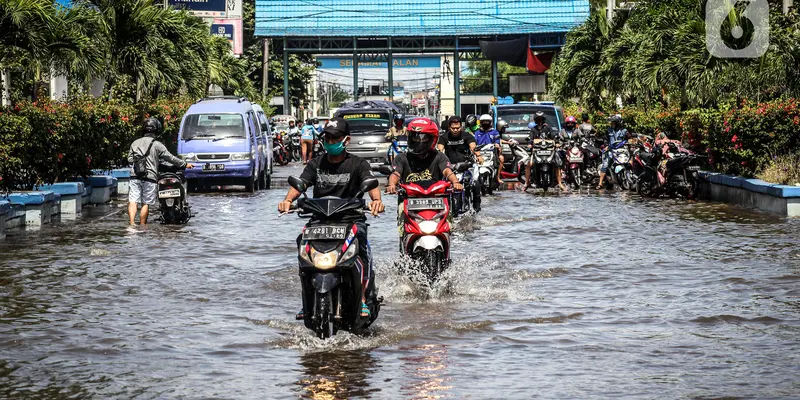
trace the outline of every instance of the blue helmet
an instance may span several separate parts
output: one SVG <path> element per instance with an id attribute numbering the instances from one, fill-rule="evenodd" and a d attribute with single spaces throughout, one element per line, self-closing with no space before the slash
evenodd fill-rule
<path id="1" fill-rule="evenodd" d="M 537 124 L 534 122 L 530 122 L 528 125 L 528 129 L 533 129 Z"/>

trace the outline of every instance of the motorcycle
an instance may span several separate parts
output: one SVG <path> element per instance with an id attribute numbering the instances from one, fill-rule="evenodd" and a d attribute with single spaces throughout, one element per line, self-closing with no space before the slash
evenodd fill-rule
<path id="1" fill-rule="evenodd" d="M 533 146 L 533 150 L 532 154 L 534 163 L 532 169 L 532 173 L 531 180 L 540 188 L 546 192 L 549 188 L 555 185 L 556 181 L 556 177 L 557 163 L 556 159 L 557 155 L 555 148 L 555 142 L 552 140 L 535 139 Z"/>
<path id="2" fill-rule="evenodd" d="M 273 135 L 273 160 L 280 165 L 285 166 L 290 162 L 289 157 L 283 142 L 283 135 Z"/>
<path id="3" fill-rule="evenodd" d="M 608 170 L 608 174 L 610 178 L 606 184 L 613 188 L 615 184 L 620 186 L 623 190 L 630 190 L 635 187 L 635 184 L 631 167 L 631 154 L 628 149 L 626 141 L 621 141 L 610 145 L 607 151 L 611 151 L 611 162 Z"/>
<path id="4" fill-rule="evenodd" d="M 293 161 L 301 161 L 301 136 L 299 132 L 297 132 L 290 135 L 290 145 L 289 149 L 290 159 Z"/>
<path id="5" fill-rule="evenodd" d="M 450 183 L 443 181 L 432 181 L 434 182 L 400 184 L 399 197 L 403 206 L 400 223 L 401 227 L 400 247 L 401 253 L 406 255 L 419 264 L 422 273 L 432 285 L 449 265 L 450 261 L 451 203 L 447 199 L 451 197 Z"/>
<path id="6" fill-rule="evenodd" d="M 362 318 L 360 314 L 362 293 L 362 276 L 369 261 L 361 254 L 356 236 L 357 228 L 353 220 L 367 210 L 365 202 L 361 197 L 365 193 L 378 187 L 378 179 L 364 179 L 357 196 L 351 199 L 329 198 L 308 198 L 305 194 L 307 187 L 304 181 L 296 177 L 289 177 L 289 184 L 304 195 L 291 212 L 298 212 L 299 217 L 311 219 L 304 228 L 299 243 L 298 254 L 302 291 L 303 313 L 302 318 L 306 327 L 314 331 L 319 338 L 330 338 L 341 330 L 357 333 L 363 331 L 373 323 L 378 316 L 382 299 L 377 297 L 374 279 L 370 279 L 366 294 L 366 302 L 371 314 L 369 318 Z"/>
<path id="7" fill-rule="evenodd" d="M 585 158 L 584 151 L 575 140 L 568 140 L 565 152 L 566 165 L 567 182 L 572 184 L 578 189 L 585 183 L 583 178 L 584 176 L 585 165 L 584 160 Z"/>
<path id="8" fill-rule="evenodd" d="M 407 140 L 402 140 L 392 139 L 391 147 L 387 150 L 386 161 L 387 159 L 387 164 L 391 164 L 390 159 L 390 155 L 394 154 L 394 156 L 398 155 L 402 153 L 406 153 L 408 146 Z"/>
<path id="9" fill-rule="evenodd" d="M 700 189 L 700 180 L 699 176 L 700 166 L 696 163 L 701 157 L 688 150 L 680 148 L 674 143 L 668 143 L 663 151 L 657 147 L 650 149 L 643 146 L 636 154 L 634 164 L 641 168 L 636 187 L 637 192 L 644 197 L 659 197 L 665 193 L 670 197 L 681 197 L 689 199 L 697 199 Z"/>
<path id="10" fill-rule="evenodd" d="M 479 165 L 479 174 L 481 185 L 481 190 L 482 194 L 487 194 L 491 195 L 499 186 L 497 176 L 499 169 L 499 159 L 497 156 L 497 150 L 494 144 L 488 144 L 479 149 L 484 162 Z"/>
<path id="11" fill-rule="evenodd" d="M 473 168 L 473 163 L 466 162 L 462 162 L 451 166 L 458 179 L 464 187 L 461 191 L 453 190 L 451 198 L 452 210 L 453 217 L 456 218 L 470 211 L 472 207 L 474 196 L 480 196 L 480 186 L 474 187 L 472 181 L 477 168 Z"/>
<path id="12" fill-rule="evenodd" d="M 187 199 L 187 188 L 186 181 L 183 170 L 170 165 L 161 164 L 159 167 L 158 192 L 158 196 L 160 209 L 160 222 L 163 224 L 186 224 L 193 215 Z"/>
<path id="13" fill-rule="evenodd" d="M 586 184 L 592 185 L 595 180 L 599 178 L 599 173 L 602 156 L 601 148 L 602 146 L 602 141 L 598 141 L 597 139 L 584 137 L 580 145 L 584 155 L 583 178 L 583 183 Z"/>
<path id="14" fill-rule="evenodd" d="M 517 179 L 523 186 L 526 182 L 525 175 L 525 171 L 531 156 L 529 151 L 527 151 L 515 141 L 510 141 L 509 145 L 514 157 L 511 164 L 511 171 L 501 171 L 501 179 Z"/>

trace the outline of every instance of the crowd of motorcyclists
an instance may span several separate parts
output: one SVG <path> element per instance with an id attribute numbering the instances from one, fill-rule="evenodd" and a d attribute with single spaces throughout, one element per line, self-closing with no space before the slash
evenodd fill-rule
<path id="1" fill-rule="evenodd" d="M 675 142 L 655 140 L 628 132 L 619 114 L 609 118 L 610 128 L 600 136 L 585 114 L 580 125 L 574 116 L 566 117 L 562 129 L 553 129 L 547 122 L 546 115 L 540 111 L 533 115 L 529 135 L 524 145 L 505 135 L 508 124 L 500 118 L 495 128 L 492 115 L 449 117 L 441 127 L 431 119 L 422 117 L 407 120 L 401 115 L 396 116 L 385 138 L 393 143 L 388 155 L 391 165 L 385 194 L 398 194 L 398 226 L 401 253 L 410 257 L 432 284 L 450 264 L 450 234 L 453 218 L 470 210 L 480 212 L 482 195 L 491 192 L 504 178 L 517 177 L 523 190 L 533 187 L 548 188 L 551 183 L 566 191 L 565 182 L 580 187 L 597 181 L 597 190 L 613 185 L 628 189 L 633 185 L 643 195 L 680 192 L 686 197 L 696 196 L 695 168 L 691 165 L 696 156 Z M 291 188 L 278 208 L 281 213 L 297 212 L 310 220 L 297 240 L 303 295 L 303 308 L 296 316 L 321 337 L 329 337 L 341 329 L 356 331 L 367 328 L 377 317 L 381 301 L 375 294 L 371 252 L 367 238 L 364 211 L 376 215 L 384 210 L 378 183 L 365 160 L 346 151 L 350 140 L 350 130 L 346 119 L 334 118 L 318 133 L 312 119 L 300 130 L 320 139 L 325 150 L 321 156 L 312 159 L 304 145 L 303 159 L 306 164 L 301 176 L 290 178 Z M 504 171 L 503 145 L 512 148 L 511 170 Z M 306 188 L 314 186 L 313 198 L 305 197 Z M 361 198 L 368 193 L 372 201 L 368 204 Z M 402 149 L 398 142 L 407 143 Z"/>

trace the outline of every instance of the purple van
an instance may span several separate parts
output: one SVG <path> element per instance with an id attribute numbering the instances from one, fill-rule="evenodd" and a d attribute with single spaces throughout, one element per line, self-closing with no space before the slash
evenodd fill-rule
<path id="1" fill-rule="evenodd" d="M 204 98 L 190 107 L 183 118 L 178 136 L 178 149 L 179 157 L 188 162 L 194 164 L 194 168 L 186 170 L 185 175 L 191 192 L 207 186 L 244 185 L 246 191 L 251 193 L 270 186 L 272 168 L 271 155 L 258 150 L 267 146 L 268 132 L 261 132 L 261 125 L 252 104 L 244 98 L 228 96 Z"/>

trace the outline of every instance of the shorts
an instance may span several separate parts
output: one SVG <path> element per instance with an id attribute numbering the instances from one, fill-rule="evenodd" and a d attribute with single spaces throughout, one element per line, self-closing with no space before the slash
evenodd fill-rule
<path id="1" fill-rule="evenodd" d="M 134 203 L 151 205 L 155 205 L 157 202 L 157 184 L 153 182 L 145 181 L 137 179 L 131 179 L 129 187 L 129 203 Z"/>

